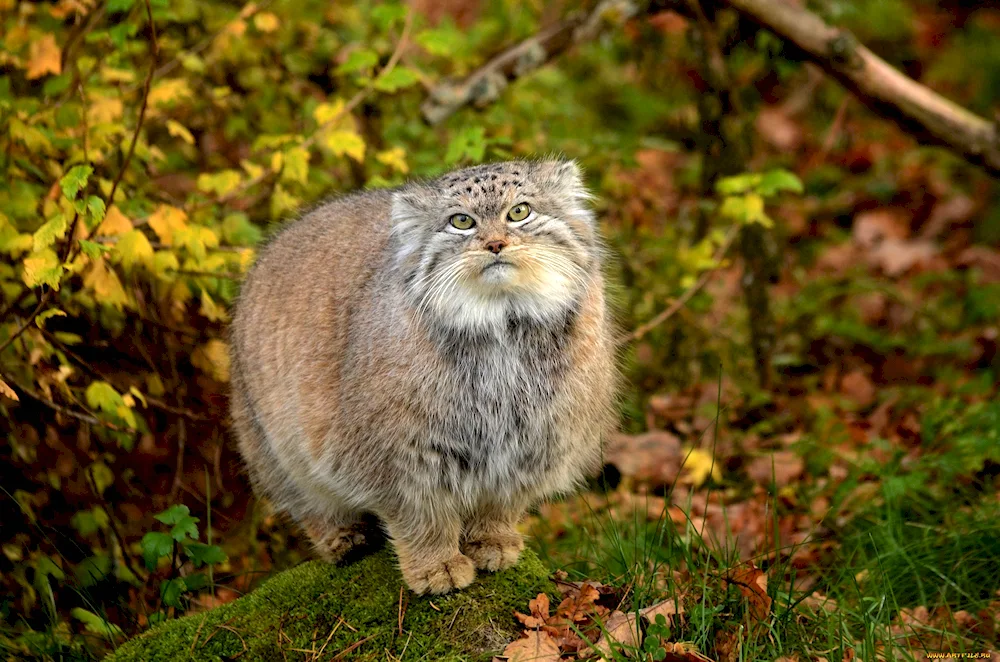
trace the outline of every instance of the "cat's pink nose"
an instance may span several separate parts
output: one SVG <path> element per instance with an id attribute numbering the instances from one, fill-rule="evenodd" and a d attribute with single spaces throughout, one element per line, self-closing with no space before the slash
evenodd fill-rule
<path id="1" fill-rule="evenodd" d="M 503 248 L 507 246 L 506 242 L 502 240 L 496 240 L 487 243 L 485 247 L 489 251 L 495 254 L 499 254 Z"/>

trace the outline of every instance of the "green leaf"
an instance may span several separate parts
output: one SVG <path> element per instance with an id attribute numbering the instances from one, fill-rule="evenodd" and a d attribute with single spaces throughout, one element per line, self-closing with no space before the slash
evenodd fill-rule
<path id="1" fill-rule="evenodd" d="M 83 587 L 88 587 L 93 586 L 105 580 L 112 573 L 112 563 L 109 554 L 100 553 L 86 558 L 76 565 L 74 569 L 74 576 L 79 585 Z"/>
<path id="2" fill-rule="evenodd" d="M 403 20 L 407 13 L 407 8 L 401 4 L 391 3 L 384 3 L 373 8 L 371 14 L 372 18 L 383 31 L 396 22 Z"/>
<path id="3" fill-rule="evenodd" d="M 215 545 L 210 545 L 194 542 L 185 545 L 185 553 L 191 560 L 196 568 L 202 565 L 212 565 L 226 561 L 227 556 L 219 546 Z"/>
<path id="4" fill-rule="evenodd" d="M 153 516 L 156 520 L 168 525 L 174 525 L 190 515 L 190 509 L 185 505 L 181 504 L 177 504 Z"/>
<path id="5" fill-rule="evenodd" d="M 197 539 L 199 534 L 197 524 L 200 519 L 192 516 L 186 516 L 177 522 L 171 530 L 171 535 L 175 541 L 181 542 L 188 538 Z"/>
<path id="6" fill-rule="evenodd" d="M 84 254 L 93 259 L 98 259 L 102 254 L 112 251 L 111 247 L 106 245 L 91 241 L 81 239 L 79 241 L 80 249 Z"/>
<path id="7" fill-rule="evenodd" d="M 262 231 L 255 225 L 250 222 L 246 214 L 240 213 L 229 214 L 223 221 L 222 226 L 222 231 L 223 237 L 227 244 L 238 246 L 252 246 L 257 244 L 262 238 Z"/>
<path id="8" fill-rule="evenodd" d="M 485 128 L 480 126 L 468 126 L 453 136 L 446 151 L 445 162 L 450 165 L 458 162 L 464 158 L 474 161 L 481 161 L 486 149 Z"/>
<path id="9" fill-rule="evenodd" d="M 107 488 L 113 484 L 114 480 L 114 475 L 112 471 L 107 465 L 102 462 L 94 462 L 90 467 L 91 477 L 99 496 L 102 496 Z"/>
<path id="10" fill-rule="evenodd" d="M 83 536 L 88 536 L 108 526 L 109 522 L 108 514 L 100 506 L 95 506 L 91 510 L 76 512 L 71 519 L 71 525 Z"/>
<path id="11" fill-rule="evenodd" d="M 425 30 L 417 34 L 415 39 L 429 54 L 441 56 L 449 56 L 462 50 L 465 45 L 465 36 L 454 24 L 450 19 L 446 18 L 435 28 Z"/>
<path id="12" fill-rule="evenodd" d="M 382 75 L 378 76 L 374 83 L 375 89 L 390 93 L 409 87 L 419 82 L 419 78 L 413 70 L 403 66 L 398 66 Z"/>
<path id="13" fill-rule="evenodd" d="M 118 408 L 124 406 L 125 404 L 120 394 L 116 391 L 112 385 L 105 381 L 98 380 L 91 383 L 87 388 L 85 392 L 85 398 L 88 405 L 91 409 L 96 409 L 113 416 L 117 416 Z"/>
<path id="14" fill-rule="evenodd" d="M 374 51 L 364 48 L 351 51 L 345 60 L 334 70 L 339 74 L 346 74 L 364 71 L 371 69 L 378 61 L 378 56 Z"/>
<path id="15" fill-rule="evenodd" d="M 183 606 L 180 601 L 181 595 L 185 592 L 187 588 L 183 577 L 177 577 L 161 583 L 161 595 L 164 605 L 171 606 L 177 608 L 182 608 Z"/>
<path id="16" fill-rule="evenodd" d="M 154 570 L 159 558 L 169 556 L 173 550 L 174 540 L 170 535 L 160 532 L 149 532 L 144 535 L 140 543 L 144 561 L 147 569 Z"/>
<path id="17" fill-rule="evenodd" d="M 719 179 L 716 183 L 716 192 L 723 195 L 736 195 L 748 192 L 756 188 L 760 181 L 762 175 L 755 173 L 747 173 Z"/>
<path id="18" fill-rule="evenodd" d="M 73 167 L 60 181 L 60 186 L 65 197 L 70 200 L 74 200 L 79 192 L 87 185 L 90 176 L 93 172 L 93 168 L 88 165 L 79 165 Z"/>
<path id="19" fill-rule="evenodd" d="M 38 252 L 49 247 L 65 235 L 69 225 L 67 216 L 63 213 L 59 213 L 41 226 L 33 233 L 33 251 Z"/>
<path id="20" fill-rule="evenodd" d="M 110 13 L 117 13 L 127 11 L 135 4 L 136 0 L 108 0 L 106 9 Z"/>
<path id="21" fill-rule="evenodd" d="M 87 632 L 113 641 L 116 638 L 124 638 L 124 633 L 119 627 L 94 613 L 79 607 L 74 607 L 70 612 L 73 617 L 81 621 L 84 625 Z"/>
<path id="22" fill-rule="evenodd" d="M 804 191 L 803 185 L 800 179 L 792 173 L 783 169 L 774 169 L 763 174 L 757 187 L 758 192 L 765 197 L 770 197 L 782 191 L 788 191 L 800 194 Z"/>
<path id="23" fill-rule="evenodd" d="M 191 591 L 195 591 L 203 589 L 209 586 L 210 584 L 208 577 L 203 573 L 192 573 L 184 578 L 186 588 Z"/>
<path id="24" fill-rule="evenodd" d="M 103 220 L 106 213 L 106 207 L 104 201 L 98 196 L 92 195 L 88 197 L 86 205 L 87 215 L 87 225 L 88 229 L 93 229 Z"/>

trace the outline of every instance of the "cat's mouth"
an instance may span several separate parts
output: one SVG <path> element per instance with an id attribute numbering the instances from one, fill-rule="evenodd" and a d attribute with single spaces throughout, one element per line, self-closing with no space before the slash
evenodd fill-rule
<path id="1" fill-rule="evenodd" d="M 496 260 L 484 266 L 483 271 L 484 273 L 494 268 L 506 266 L 512 267 L 516 266 L 512 263 L 507 261 L 501 260 Z"/>

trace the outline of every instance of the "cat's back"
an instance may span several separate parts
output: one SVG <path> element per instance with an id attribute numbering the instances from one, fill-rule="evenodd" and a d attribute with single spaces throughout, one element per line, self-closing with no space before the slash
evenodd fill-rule
<path id="1" fill-rule="evenodd" d="M 242 288 L 233 317 L 231 336 L 234 359 L 234 390 L 243 389 L 257 411 L 265 416 L 295 409 L 334 404 L 329 400 L 336 397 L 337 363 L 346 341 L 351 312 L 363 298 L 366 285 L 379 268 L 389 235 L 391 191 L 381 190 L 350 195 L 324 203 L 278 233 L 261 251 Z"/>

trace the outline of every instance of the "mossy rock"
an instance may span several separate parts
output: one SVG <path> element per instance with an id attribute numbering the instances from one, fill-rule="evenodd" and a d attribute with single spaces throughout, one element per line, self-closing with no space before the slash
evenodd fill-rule
<path id="1" fill-rule="evenodd" d="M 313 560 L 276 575 L 246 596 L 216 609 L 163 623 L 125 644 L 105 659 L 110 662 L 147 662 L 185 660 L 284 660 L 305 659 L 327 660 L 347 651 L 340 659 L 365 660 L 398 660 L 470 661 L 489 660 L 516 636 L 520 628 L 512 612 L 527 610 L 527 601 L 541 592 L 554 592 L 547 570 L 533 553 L 525 549 L 516 567 L 493 574 L 482 572 L 471 587 L 447 595 L 418 597 L 404 588 L 402 634 L 398 620 L 402 582 L 393 553 L 386 548 L 347 565 L 337 566 Z M 315 657 L 308 651 L 325 651 Z"/>

